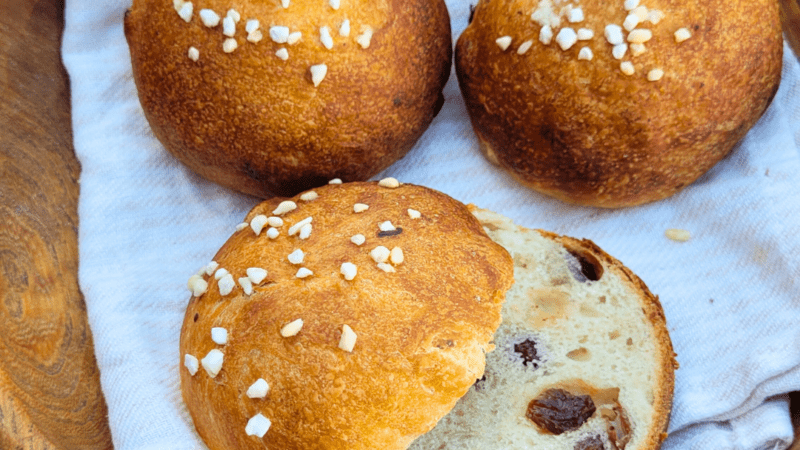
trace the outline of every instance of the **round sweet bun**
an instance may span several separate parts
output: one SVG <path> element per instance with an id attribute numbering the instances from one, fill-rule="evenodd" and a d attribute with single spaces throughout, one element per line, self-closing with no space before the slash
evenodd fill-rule
<path id="1" fill-rule="evenodd" d="M 155 136 L 176 157 L 201 176 L 235 190 L 264 198 L 276 195 L 289 196 L 337 177 L 347 181 L 366 180 L 405 155 L 427 128 L 443 103 L 442 89 L 451 73 L 452 47 L 449 16 L 443 0 L 371 1 L 357 0 L 310 0 L 230 1 L 135 0 L 125 17 L 125 33 L 130 50 L 133 74 L 142 108 Z M 233 27 L 232 37 L 224 33 L 228 16 Z"/>
<path id="2" fill-rule="evenodd" d="M 483 373 L 485 353 L 491 350 L 492 335 L 500 323 L 501 303 L 513 280 L 513 261 L 505 249 L 491 241 L 466 206 L 439 192 L 405 183 L 394 187 L 390 180 L 381 184 L 363 182 L 324 186 L 292 199 L 292 204 L 274 198 L 258 205 L 213 258 L 214 263 L 189 280 L 193 295 L 188 305 L 180 339 L 182 394 L 197 430 L 210 449 L 404 449 L 419 435 L 431 429 Z M 256 269 L 266 269 L 263 280 Z"/>
<path id="3" fill-rule="evenodd" d="M 516 226 L 510 219 L 489 211 L 473 208 L 473 212 L 493 239 L 513 254 L 515 283 L 507 293 L 502 311 L 503 321 L 494 338 L 496 349 L 487 356 L 485 374 L 436 427 L 413 443 L 410 450 L 523 450 L 533 448 L 553 450 L 655 450 L 665 438 L 671 408 L 676 362 L 661 305 L 643 282 L 621 263 L 587 240 L 580 240 Z"/>
<path id="4" fill-rule="evenodd" d="M 670 197 L 701 176 L 732 149 L 764 112 L 776 92 L 780 79 L 783 44 L 777 0 L 619 0 L 610 3 L 597 0 L 574 2 L 554 0 L 479 0 L 471 22 L 457 42 L 455 60 L 457 76 L 480 147 L 487 159 L 504 168 L 525 185 L 566 202 L 601 207 L 625 207 Z M 606 26 L 618 25 L 620 33 L 606 38 Z"/>

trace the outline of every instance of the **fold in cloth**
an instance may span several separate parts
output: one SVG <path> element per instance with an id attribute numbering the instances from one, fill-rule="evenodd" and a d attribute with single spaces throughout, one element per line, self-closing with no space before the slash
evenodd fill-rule
<path id="1" fill-rule="evenodd" d="M 800 218 L 800 65 L 786 46 L 782 84 L 768 112 L 733 152 L 702 178 L 672 198 L 649 205 L 616 211 L 566 205 L 523 188 L 481 156 L 453 74 L 445 90 L 445 106 L 410 154 L 380 175 L 435 188 L 461 201 L 497 211 L 523 225 L 592 240 L 636 272 L 661 299 L 681 368 L 677 371 L 673 413 L 664 449 L 781 449 L 789 445 L 793 436 L 785 393 L 800 389 Z M 196 176 L 168 154 L 150 132 L 137 98 L 121 22 L 128 2 L 108 0 L 68 0 L 62 55 L 71 80 L 74 145 L 82 167 L 79 209 L 80 283 L 86 301 L 115 449 L 204 449 L 180 397 L 178 338 L 188 294 L 185 285 L 189 276 L 206 264 L 257 200 L 225 189 Z M 449 0 L 454 38 L 466 27 L 469 5 L 466 0 Z M 682 244 L 664 238 L 666 228 L 689 229 L 692 239 Z"/>

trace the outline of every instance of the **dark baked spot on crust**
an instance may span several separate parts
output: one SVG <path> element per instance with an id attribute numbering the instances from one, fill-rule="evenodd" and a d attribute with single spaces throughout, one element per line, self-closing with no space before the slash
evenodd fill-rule
<path id="1" fill-rule="evenodd" d="M 395 230 L 379 231 L 376 236 L 380 238 L 385 237 L 396 236 L 402 233 L 403 232 L 403 228 L 398 226 Z"/>
<path id="2" fill-rule="evenodd" d="M 195 313 L 193 320 L 195 322 L 197 322 L 199 318 L 199 313 Z"/>

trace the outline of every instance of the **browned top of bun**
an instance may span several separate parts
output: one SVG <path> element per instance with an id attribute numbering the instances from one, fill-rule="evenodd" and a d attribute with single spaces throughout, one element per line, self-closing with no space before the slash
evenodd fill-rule
<path id="1" fill-rule="evenodd" d="M 500 323 L 500 310 L 504 295 L 514 280 L 511 256 L 489 238 L 464 205 L 439 192 L 406 183 L 392 190 L 369 182 L 318 187 L 316 200 L 306 201 L 294 198 L 298 208 L 281 216 L 284 222 L 278 237 L 271 240 L 263 230 L 258 237 L 250 227 L 235 232 L 213 259 L 237 279 L 245 276 L 247 267 L 262 267 L 269 275 L 247 296 L 238 284 L 230 295 L 220 296 L 219 282 L 207 275 L 208 291 L 189 302 L 181 334 L 180 352 L 202 358 L 213 348 L 224 352 L 224 364 L 214 379 L 201 367 L 194 377 L 181 367 L 182 393 L 199 433 L 211 450 L 237 448 L 304 449 L 404 449 L 416 436 L 429 430 L 484 372 L 484 353 L 490 350 L 492 335 Z M 404 261 L 390 263 L 396 272 L 390 274 L 377 267 L 369 252 L 377 246 L 403 249 Z M 248 419 L 260 412 L 273 423 L 263 440 L 244 434 Z M 265 399 L 249 399 L 244 393 L 257 378 L 264 378 L 271 387 Z M 287 235 L 290 226 L 311 216 L 313 229 L 307 240 Z M 282 199 L 271 199 L 257 206 L 246 216 L 248 222 L 260 214 L 270 216 Z M 344 324 L 358 335 L 352 353 L 338 347 Z M 305 322 L 297 336 L 281 337 L 281 327 L 299 318 Z M 228 344 L 216 345 L 211 338 L 211 327 L 227 328 Z M 339 269 L 344 262 L 354 263 L 359 270 L 352 281 L 345 280 Z M 290 264 L 286 257 L 298 248 L 306 254 L 301 265 Z M 295 277 L 302 265 L 314 273 L 305 279 Z M 396 231 L 381 232 L 378 225 L 390 220 Z M 358 233 L 367 238 L 360 247 L 349 240 Z M 370 205 L 366 211 L 354 213 L 355 203 Z M 407 209 L 420 211 L 420 218 L 411 218 Z"/>
<path id="2" fill-rule="evenodd" d="M 537 190 L 568 202 L 606 207 L 630 206 L 670 196 L 695 180 L 730 151 L 765 111 L 779 84 L 783 48 L 777 1 L 773 0 L 740 1 L 718 0 L 653 0 L 640 3 L 648 9 L 663 11 L 664 17 L 655 24 L 646 20 L 636 27 L 652 31 L 652 38 L 644 43 L 645 52 L 634 57 L 629 47 L 622 59 L 616 59 L 603 31 L 609 23 L 622 26 L 628 14 L 621 1 L 586 0 L 572 5 L 581 7 L 585 19 L 571 24 L 564 15 L 549 46 L 539 40 L 541 25 L 530 18 L 539 4 L 553 3 L 556 12 L 569 3 L 546 0 L 495 0 L 478 2 L 473 21 L 459 38 L 456 49 L 456 69 L 476 133 L 488 158 L 511 171 L 519 180 Z M 563 50 L 556 41 L 557 33 L 566 27 L 591 29 L 595 36 Z M 692 37 L 677 44 L 674 32 L 685 27 Z M 513 39 L 505 52 L 495 41 L 504 35 Z M 584 46 L 592 50 L 592 60 L 581 60 L 577 57 Z M 621 62 L 632 62 L 635 72 L 628 76 L 621 71 Z M 663 69 L 663 77 L 657 81 L 648 81 L 649 71 Z M 519 47 L 528 40 L 533 43 L 527 52 L 518 55 Z"/>
<path id="3" fill-rule="evenodd" d="M 325 0 L 292 0 L 286 9 L 280 1 L 231 3 L 219 0 L 195 2 L 190 22 L 183 21 L 169 0 L 135 0 L 125 19 L 125 33 L 130 49 L 133 73 L 142 107 L 154 133 L 169 151 L 203 177 L 254 196 L 292 195 L 336 177 L 349 181 L 368 179 L 404 155 L 428 126 L 441 105 L 441 91 L 449 76 L 452 55 L 449 17 L 443 0 L 395 0 L 357 3 L 342 1 L 337 11 Z M 212 28 L 205 26 L 199 16 L 200 9 L 211 9 L 223 19 L 232 7 L 241 15 L 234 37 L 238 46 L 232 53 L 223 52 L 223 22 Z M 303 34 L 295 44 L 272 42 L 270 26 L 286 26 Z M 248 19 L 258 19 L 263 39 L 256 43 L 248 41 L 245 26 Z M 328 72 L 317 87 L 312 83 L 310 66 L 325 64 Z M 321 42 L 320 27 L 328 26 L 334 46 L 329 50 Z M 374 32 L 365 49 L 357 41 L 368 26 Z M 340 36 L 339 28 L 345 19 L 349 19 L 350 36 Z M 191 46 L 200 52 L 196 63 L 187 56 Z M 284 61 L 275 55 L 280 48 L 285 48 L 290 56 Z"/>

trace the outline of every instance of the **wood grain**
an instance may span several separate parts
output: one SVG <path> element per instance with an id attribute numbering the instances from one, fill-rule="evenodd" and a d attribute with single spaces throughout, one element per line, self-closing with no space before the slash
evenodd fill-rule
<path id="1" fill-rule="evenodd" d="M 72 145 L 68 78 L 60 59 L 60 41 L 63 30 L 63 1 L 45 0 L 36 1 L 2 0 L 0 6 L 0 206 L 0 361 L 0 449 L 112 449 L 105 402 L 100 391 L 99 378 L 84 302 L 78 287 L 77 210 L 79 166 Z"/>

